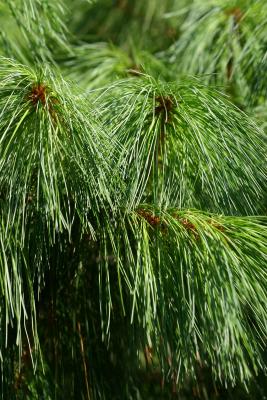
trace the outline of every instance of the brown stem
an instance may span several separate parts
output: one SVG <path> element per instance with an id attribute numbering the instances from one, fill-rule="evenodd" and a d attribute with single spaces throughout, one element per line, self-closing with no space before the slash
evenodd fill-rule
<path id="1" fill-rule="evenodd" d="M 90 392 L 89 387 L 88 376 L 86 360 L 84 349 L 84 343 L 83 338 L 81 333 L 81 329 L 80 322 L 77 322 L 77 327 L 80 340 L 80 344 L 82 357 L 83 363 L 85 380 L 87 395 L 87 399 L 90 400 Z"/>

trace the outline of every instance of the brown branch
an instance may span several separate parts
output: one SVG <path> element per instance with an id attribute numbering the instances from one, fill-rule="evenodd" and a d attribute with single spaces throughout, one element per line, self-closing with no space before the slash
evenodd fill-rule
<path id="1" fill-rule="evenodd" d="M 40 102 L 42 106 L 46 109 L 47 109 L 54 123 L 57 119 L 57 115 L 55 109 L 55 105 L 59 103 L 58 99 L 54 96 L 53 96 L 49 93 L 49 89 L 46 85 L 42 83 L 37 83 L 39 84 L 34 84 L 31 88 L 31 89 L 27 96 L 27 100 L 29 100 L 34 108 L 36 109 L 39 103 L 40 105 Z"/>
<path id="2" fill-rule="evenodd" d="M 232 8 L 226 9 L 225 12 L 226 15 L 234 18 L 234 21 L 235 25 L 238 25 L 242 19 L 244 15 L 244 14 L 240 8 L 238 7 L 234 7 Z"/>
<path id="3" fill-rule="evenodd" d="M 90 394 L 88 378 L 88 374 L 86 360 L 84 349 L 84 341 L 81 332 L 81 327 L 80 322 L 77 322 L 77 326 L 80 342 L 81 351 L 83 363 L 84 370 L 84 374 L 86 387 L 87 395 L 87 399 L 90 400 Z"/>
<path id="4" fill-rule="evenodd" d="M 166 123 L 170 122 L 170 114 L 174 107 L 174 101 L 171 96 L 164 96 L 166 97 L 161 96 L 157 96 L 155 100 L 156 101 L 155 114 L 158 115 L 165 115 L 164 123 Z"/>
<path id="5" fill-rule="evenodd" d="M 161 220 L 160 217 L 154 215 L 150 212 L 143 209 L 138 209 L 137 212 L 140 216 L 144 218 L 149 224 L 150 225 L 155 227 L 161 224 Z"/>

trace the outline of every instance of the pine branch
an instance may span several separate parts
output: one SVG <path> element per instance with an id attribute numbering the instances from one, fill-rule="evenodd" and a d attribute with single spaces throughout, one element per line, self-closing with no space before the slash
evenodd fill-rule
<path id="1" fill-rule="evenodd" d="M 112 154 L 110 148 L 111 144 L 110 140 L 97 121 L 84 99 L 71 93 L 72 89 L 60 78 L 56 78 L 48 68 L 43 71 L 34 71 L 21 65 L 16 65 L 11 61 L 3 59 L 0 69 L 1 81 L 0 93 L 1 109 L 1 147 L 0 182 L 1 190 L 5 194 L 13 220 L 20 218 L 24 219 L 30 203 L 34 205 L 38 211 L 42 210 L 53 222 L 53 229 L 59 230 L 63 227 L 70 229 L 72 221 L 73 203 L 79 211 L 79 201 L 83 203 L 82 210 L 90 209 L 92 201 L 96 210 L 102 202 L 109 201 L 109 192 L 107 188 L 107 175 L 112 167 L 112 159 L 108 164 L 106 154 Z"/>
<path id="2" fill-rule="evenodd" d="M 266 299 L 266 274 L 265 267 L 267 254 L 266 241 L 266 218 L 250 217 L 234 217 L 218 216 L 193 210 L 169 209 L 163 212 L 145 205 L 140 205 L 136 211 L 126 216 L 125 224 L 120 221 L 111 229 L 110 225 L 103 226 L 103 232 L 109 231 L 110 238 L 104 246 L 112 246 L 118 273 L 118 287 L 124 295 L 122 306 L 131 316 L 133 331 L 138 330 L 137 343 L 140 337 L 144 349 L 146 345 L 152 347 L 154 356 L 159 358 L 163 373 L 166 376 L 172 372 L 179 382 L 186 376 L 195 376 L 199 363 L 203 366 L 210 363 L 215 378 L 224 381 L 246 380 L 262 366 L 261 349 L 266 339 L 267 316 L 265 307 Z M 111 302 L 110 306 L 103 304 L 101 308 L 111 307 L 111 320 L 113 313 L 112 298 L 103 297 L 102 301 Z M 107 247 L 103 254 L 104 261 L 100 264 L 102 269 L 108 273 L 106 262 Z M 102 287 L 100 294 L 106 292 L 113 292 L 112 288 Z M 103 326 L 108 328 L 110 324 L 103 320 Z M 112 285 L 108 279 L 103 285 Z M 110 332 L 111 338 L 116 332 Z"/>
<path id="3" fill-rule="evenodd" d="M 3 55 L 15 58 L 21 61 L 33 64 L 40 61 L 40 60 L 54 62 L 53 53 L 58 50 L 69 52 L 69 45 L 67 39 L 67 29 L 63 21 L 66 11 L 63 7 L 62 2 L 45 1 L 21 0 L 7 0 L 5 7 L 10 11 L 6 16 L 8 23 L 4 22 L 4 34 L 9 44 L 8 52 Z M 17 47 L 14 43 L 18 43 Z"/>
<path id="4" fill-rule="evenodd" d="M 159 76 L 168 78 L 169 73 L 161 61 L 148 52 L 135 48 L 133 44 L 128 51 L 123 50 L 120 48 L 108 43 L 101 42 L 99 43 L 82 43 L 72 48 L 72 55 L 68 58 L 63 54 L 63 60 L 58 60 L 65 75 L 70 79 L 74 80 L 79 86 L 88 92 L 93 89 L 98 89 L 112 82 L 117 79 L 133 76 L 137 77 L 145 73 L 151 74 L 153 76 L 157 77 Z"/>
<path id="5" fill-rule="evenodd" d="M 181 28 L 181 35 L 178 39 L 162 57 L 174 64 L 174 68 L 177 73 L 196 74 L 204 75 L 206 82 L 214 82 L 227 85 L 234 84 L 238 90 L 238 95 L 244 101 L 251 92 L 251 73 L 248 75 L 248 66 L 252 67 L 253 75 L 257 74 L 257 66 L 265 53 L 266 21 L 266 2 L 261 0 L 253 1 L 249 0 L 233 1 L 210 0 L 205 2 L 196 0 L 191 3 L 183 11 L 185 18 Z M 167 14 L 167 17 L 175 17 L 176 12 Z"/>
<path id="6" fill-rule="evenodd" d="M 151 52 L 158 51 L 164 47 L 167 40 L 170 44 L 177 36 L 177 32 L 168 21 L 164 20 L 163 16 L 165 12 L 172 11 L 176 4 L 181 7 L 181 0 L 167 0 L 163 2 L 159 0 L 148 0 L 144 3 L 137 0 L 99 0 L 88 6 L 84 0 L 74 1 L 70 1 L 69 4 L 71 11 L 70 30 L 75 33 L 75 36 L 81 39 L 90 38 L 96 42 L 101 41 L 111 41 L 117 45 L 121 45 L 124 49 L 134 41 L 137 47 L 145 49 L 149 48 Z"/>
<path id="7" fill-rule="evenodd" d="M 199 80 L 189 79 L 179 83 L 166 83 L 154 80 L 150 76 L 138 79 L 122 81 L 114 84 L 100 95 L 96 103 L 107 125 L 112 126 L 113 134 L 124 147 L 124 152 L 120 157 L 127 187 L 126 197 L 129 207 L 142 201 L 155 202 L 163 207 L 173 206 L 182 207 L 199 207 L 207 210 L 238 214 L 246 213 L 250 214 L 258 211 L 264 192 L 263 188 L 266 175 L 264 164 L 266 149 L 260 129 L 232 104 L 215 88 L 206 87 Z M 155 192 L 151 198 L 153 187 Z"/>
<path id="8" fill-rule="evenodd" d="M 4 312 L 1 316 L 1 324 L 6 335 L 16 319 L 17 341 L 22 352 L 22 334 L 23 326 L 28 318 L 33 319 L 32 334 L 38 345 L 36 321 L 35 285 L 42 288 L 42 279 L 48 266 L 47 254 L 59 234 L 67 231 L 70 242 L 76 219 L 80 221 L 82 229 L 94 235 L 94 226 L 99 219 L 100 208 L 104 214 L 106 207 L 113 209 L 116 205 L 116 201 L 111 202 L 111 195 L 116 179 L 111 176 L 117 169 L 111 156 L 113 147 L 110 140 L 84 99 L 73 93 L 73 89 L 59 77 L 55 76 L 49 68 L 35 71 L 6 59 L 1 59 L 0 72 L 0 107 L 1 111 L 0 134 L 0 164 L 1 222 L 0 231 L 1 253 L 0 261 L 1 273 L 1 291 Z M 32 257 L 32 247 L 36 240 L 36 254 Z M 34 348 L 37 353 L 39 348 L 35 343 Z M 90 212 L 91 222 L 88 218 Z"/>

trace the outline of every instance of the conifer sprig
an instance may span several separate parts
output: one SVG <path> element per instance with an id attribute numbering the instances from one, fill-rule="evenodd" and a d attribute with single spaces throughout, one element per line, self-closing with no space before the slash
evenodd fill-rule
<path id="1" fill-rule="evenodd" d="M 244 0 L 234 1 L 212 0 L 204 1 L 194 0 L 183 9 L 184 19 L 181 29 L 181 35 L 165 54 L 167 59 L 174 64 L 174 68 L 177 73 L 194 74 L 203 74 L 207 82 L 215 82 L 228 85 L 232 82 L 236 85 L 235 89 L 239 89 L 239 94 L 244 101 L 251 92 L 250 81 L 248 74 L 248 66 L 254 63 L 253 74 L 257 73 L 257 66 L 266 51 L 265 39 L 267 30 L 266 17 L 266 2 L 261 0 Z M 175 17 L 175 12 L 167 15 L 169 17 Z M 181 13 L 180 8 L 177 8 L 177 15 Z"/>
<path id="2" fill-rule="evenodd" d="M 66 10 L 60 0 L 56 2 L 49 0 L 43 1 L 25 0 L 7 0 L 4 5 L 6 12 L 6 17 L 7 22 L 3 20 L 3 31 L 4 37 L 8 45 L 7 52 L 3 55 L 11 57 L 15 57 L 22 62 L 26 61 L 32 64 L 40 62 L 40 60 L 54 62 L 54 56 L 55 52 L 60 50 L 65 52 L 69 51 L 69 44 L 67 38 L 68 31 L 63 20 L 66 16 Z"/>
<path id="3" fill-rule="evenodd" d="M 18 223 L 19 219 L 23 233 L 29 208 L 41 214 L 46 221 L 51 223 L 52 231 L 57 232 L 64 228 L 71 231 L 74 216 L 77 212 L 81 217 L 91 210 L 95 211 L 109 203 L 112 208 L 108 183 L 114 187 L 109 171 L 114 172 L 115 162 L 112 158 L 112 146 L 110 138 L 100 125 L 86 101 L 72 91 L 67 83 L 53 74 L 49 69 L 36 71 L 2 58 L 0 69 L 1 82 L 0 87 L 1 118 L 0 129 L 1 134 L 0 147 L 1 151 L 0 172 L 0 184 L 2 196 L 8 206 L 9 224 Z"/>
<path id="4" fill-rule="evenodd" d="M 128 204 L 138 204 L 143 198 L 163 206 L 197 207 L 221 212 L 239 214 L 245 213 L 249 214 L 257 212 L 262 199 L 264 183 L 266 178 L 265 163 L 266 148 L 261 132 L 253 122 L 216 89 L 207 87 L 198 80 L 194 79 L 184 80 L 180 83 L 165 83 L 146 76 L 140 78 L 121 81 L 110 86 L 97 100 L 99 111 L 115 136 L 124 147 L 122 158 L 125 178 L 128 187 L 126 197 Z"/>
<path id="5" fill-rule="evenodd" d="M 125 222 L 118 221 L 113 228 L 109 226 L 103 227 L 103 234 L 109 233 L 103 247 L 103 261 L 100 265 L 103 277 L 108 275 L 114 261 L 118 271 L 118 290 L 121 294 L 121 306 L 124 313 L 131 315 L 133 335 L 136 339 L 136 348 L 148 346 L 153 349 L 153 357 L 159 357 L 163 373 L 175 376 L 176 383 L 189 374 L 194 376 L 199 365 L 210 364 L 217 379 L 234 383 L 236 379 L 246 380 L 262 366 L 261 349 L 266 339 L 267 316 L 265 307 L 266 287 L 266 274 L 265 267 L 267 254 L 266 239 L 266 218 L 250 217 L 234 217 L 220 216 L 193 210 L 168 209 L 164 212 L 147 205 L 140 205 L 136 211 L 127 215 Z M 103 335 L 113 336 L 112 328 L 113 308 L 116 296 L 108 277 L 101 281 L 100 292 L 101 310 L 106 310 L 103 314 Z M 106 257 L 111 248 L 115 259 L 108 265 Z M 103 293 L 114 293 L 114 297 L 104 295 Z"/>

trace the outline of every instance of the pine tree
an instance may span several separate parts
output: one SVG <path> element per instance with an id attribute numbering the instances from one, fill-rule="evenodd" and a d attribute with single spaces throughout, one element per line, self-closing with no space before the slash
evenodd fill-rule
<path id="1" fill-rule="evenodd" d="M 0 2 L 0 218 L 0 362 L 2 399 L 165 399 L 266 398 L 267 289 L 266 168 L 266 134 L 267 8 L 265 0 L 146 0 L 79 0 L 62 2 L 50 0 L 8 0 Z"/>

